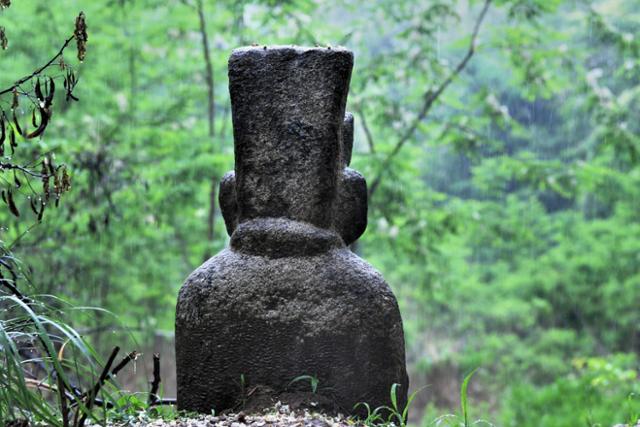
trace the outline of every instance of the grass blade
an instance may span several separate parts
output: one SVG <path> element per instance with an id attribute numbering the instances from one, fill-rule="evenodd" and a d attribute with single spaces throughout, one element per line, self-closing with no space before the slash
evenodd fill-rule
<path id="1" fill-rule="evenodd" d="M 468 414 L 468 386 L 470 381 L 472 377 L 479 368 L 474 368 L 464 379 L 461 388 L 461 394 L 460 398 L 461 402 L 461 408 L 463 417 L 464 425 L 465 427 L 469 427 Z"/>

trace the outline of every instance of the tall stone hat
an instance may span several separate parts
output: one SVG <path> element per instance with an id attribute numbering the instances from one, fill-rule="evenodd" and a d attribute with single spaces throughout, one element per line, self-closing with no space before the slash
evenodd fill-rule
<path id="1" fill-rule="evenodd" d="M 220 203 L 231 245 L 203 264 L 187 278 L 178 296 L 176 323 L 176 352 L 179 409 L 205 412 L 238 409 L 249 400 L 247 390 L 266 389 L 273 399 L 286 400 L 309 389 L 295 378 L 309 376 L 318 380 L 317 399 L 331 402 L 336 412 L 351 413 L 358 402 L 367 402 L 373 407 L 390 404 L 389 392 L 394 382 L 399 384 L 398 402 L 403 406 L 408 386 L 402 324 L 396 298 L 380 274 L 348 248 L 366 229 L 367 201 L 366 183 L 361 174 L 349 168 L 353 141 L 353 116 L 344 113 L 354 54 L 343 48 L 250 47 L 234 50 L 228 62 L 235 149 L 235 170 L 224 176 L 220 189 Z"/>

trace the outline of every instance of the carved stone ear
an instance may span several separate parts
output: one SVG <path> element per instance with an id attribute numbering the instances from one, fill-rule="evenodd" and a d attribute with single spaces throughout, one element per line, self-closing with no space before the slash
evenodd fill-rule
<path id="1" fill-rule="evenodd" d="M 227 232 L 229 236 L 231 236 L 238 224 L 238 210 L 236 196 L 236 186 L 235 171 L 230 171 L 223 176 L 220 182 L 218 199 L 221 211 L 224 219 Z"/>
<path id="2" fill-rule="evenodd" d="M 346 111 L 343 123 L 343 129 L 342 134 L 343 138 L 342 153 L 342 162 L 343 166 L 349 166 L 351 162 L 353 144 L 354 140 L 354 117 L 352 113 Z"/>
<path id="3" fill-rule="evenodd" d="M 346 245 L 349 245 L 357 240 L 364 232 L 367 226 L 367 190 L 365 178 L 358 172 L 350 168 L 345 168 L 341 173 L 335 205 L 334 216 L 334 226 Z"/>

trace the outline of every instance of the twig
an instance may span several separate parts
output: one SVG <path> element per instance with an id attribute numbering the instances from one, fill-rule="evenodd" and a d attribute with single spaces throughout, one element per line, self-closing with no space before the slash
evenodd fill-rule
<path id="1" fill-rule="evenodd" d="M 74 419 L 74 425 L 79 427 L 83 427 L 87 417 L 93 405 L 95 397 L 96 397 L 100 389 L 106 380 L 109 374 L 112 365 L 120 349 L 117 345 L 113 350 L 98 380 L 94 386 L 89 392 L 87 396 L 86 403 L 86 412 L 83 413 L 78 423 L 76 423 Z M 81 411 L 79 409 L 76 413 L 76 420 L 78 415 Z"/>
<path id="2" fill-rule="evenodd" d="M 64 43 L 56 55 L 49 61 L 44 65 L 37 69 L 31 74 L 22 78 L 17 81 L 10 87 L 1 91 L 0 92 L 0 96 L 12 92 L 16 88 L 37 76 L 54 63 L 63 53 L 66 48 L 67 48 L 71 41 L 75 39 L 75 35 L 71 35 Z"/>
<path id="3" fill-rule="evenodd" d="M 412 137 L 417 129 L 421 121 L 425 118 L 435 102 L 442 94 L 456 77 L 462 72 L 475 52 L 477 39 L 481 26 L 491 4 L 492 0 L 485 0 L 483 7 L 475 23 L 468 49 L 466 54 L 451 73 L 447 77 L 434 91 L 429 90 L 423 95 L 424 101 L 421 109 L 409 128 L 403 133 L 391 152 L 387 156 L 382 163 L 377 176 L 373 179 L 368 194 L 370 199 L 373 196 L 392 160 Z"/>
<path id="4" fill-rule="evenodd" d="M 139 354 L 135 351 L 131 352 L 124 357 L 121 362 L 117 365 L 109 372 L 107 368 L 111 369 L 110 368 L 113 363 L 113 358 L 115 358 L 114 352 L 117 354 L 119 347 L 115 347 L 113 351 L 109 361 L 105 367 L 103 371 L 104 376 L 101 376 L 101 380 L 100 384 L 97 383 L 94 387 L 99 389 L 105 382 L 110 380 L 114 377 L 132 360 L 136 360 Z M 81 397 L 85 397 L 89 395 L 91 391 L 82 394 Z M 93 394 L 97 397 L 97 392 Z"/>
<path id="5" fill-rule="evenodd" d="M 151 388 L 148 400 L 148 404 L 152 405 L 159 400 L 158 394 L 159 386 L 161 382 L 160 371 L 160 357 L 158 353 L 153 354 L 153 379 L 151 383 Z"/>
<path id="6" fill-rule="evenodd" d="M 132 351 L 114 368 L 110 374 L 105 380 L 109 380 L 114 377 L 131 361 L 133 361 L 137 359 L 138 355 L 139 355 L 137 351 Z"/>

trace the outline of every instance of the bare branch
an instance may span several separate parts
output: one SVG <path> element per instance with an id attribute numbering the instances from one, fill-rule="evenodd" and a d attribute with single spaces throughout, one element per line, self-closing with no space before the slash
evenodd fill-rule
<path id="1" fill-rule="evenodd" d="M 215 134 L 214 128 L 215 124 L 215 102 L 214 104 L 215 94 L 214 77 L 207 30 L 204 7 L 202 0 L 196 0 L 196 8 L 199 20 L 199 28 L 201 36 L 203 53 L 205 64 L 205 73 L 208 92 L 208 122 L 209 136 L 213 137 Z"/>
<path id="2" fill-rule="evenodd" d="M 151 388 L 148 400 L 148 404 L 152 405 L 159 400 L 158 394 L 159 386 L 161 382 L 160 371 L 160 357 L 158 353 L 153 354 L 153 379 L 151 383 Z"/>
<path id="3" fill-rule="evenodd" d="M 424 100 L 423 104 L 417 116 L 410 126 L 401 136 L 390 153 L 386 157 L 382 163 L 377 175 L 372 181 L 368 194 L 370 199 L 373 195 L 378 187 L 385 173 L 394 157 L 400 152 L 403 147 L 414 135 L 419 125 L 429 112 L 437 99 L 438 99 L 451 83 L 465 68 L 475 52 L 477 39 L 481 26 L 491 4 L 492 0 L 485 0 L 483 7 L 475 23 L 468 49 L 466 54 L 454 69 L 436 89 L 435 91 L 428 90 L 423 96 Z"/>
<path id="4" fill-rule="evenodd" d="M 203 54 L 205 65 L 205 73 L 208 92 L 208 135 L 215 140 L 215 116 L 216 112 L 215 105 L 215 84 L 213 66 L 210 51 L 203 1 L 201 0 L 196 0 L 196 8 L 199 20 L 199 24 L 202 43 Z M 214 175 L 211 179 L 209 210 L 207 218 L 207 236 L 209 244 L 204 255 L 205 260 L 209 258 L 215 237 L 215 233 L 216 203 L 217 199 L 216 194 L 218 184 L 217 179 Z"/>
<path id="5" fill-rule="evenodd" d="M 138 358 L 139 354 L 137 351 L 132 351 L 125 356 L 119 364 L 115 366 L 109 375 L 107 376 L 106 380 L 109 380 L 117 376 L 117 375 L 129 362 L 134 361 Z"/>
<path id="6" fill-rule="evenodd" d="M 13 169 L 14 170 L 19 170 L 24 173 L 34 177 L 39 178 L 52 177 L 52 175 L 47 174 L 43 174 L 35 172 L 25 167 L 18 165 L 10 163 L 6 163 L 0 162 L 0 171 Z"/>
<path id="7" fill-rule="evenodd" d="M 120 347 L 115 347 L 113 350 L 109 359 L 103 370 L 102 374 L 98 383 L 95 384 L 93 389 L 86 392 L 81 396 L 83 397 L 88 396 L 93 393 L 95 399 L 95 397 L 101 386 L 106 382 L 117 376 L 118 373 L 130 362 L 137 359 L 139 353 L 135 351 L 129 353 L 109 372 L 114 361 L 115 357 L 119 351 Z"/>
<path id="8" fill-rule="evenodd" d="M 71 41 L 75 39 L 75 35 L 73 35 L 67 39 L 62 46 L 55 56 L 51 59 L 44 65 L 37 69 L 31 74 L 22 78 L 17 81 L 10 87 L 0 91 L 0 96 L 5 94 L 10 93 L 21 85 L 40 75 L 40 74 L 54 63 L 58 58 L 62 56 L 65 49 L 67 48 Z"/>
<path id="9" fill-rule="evenodd" d="M 363 112 L 362 108 L 358 107 L 356 110 L 357 113 L 360 118 L 365 134 L 367 142 L 369 146 L 370 153 L 375 154 L 375 147 L 373 137 L 367 123 L 364 112 Z"/>
<path id="10" fill-rule="evenodd" d="M 109 372 L 114 361 L 120 349 L 117 345 L 113 350 L 98 380 L 92 389 L 87 392 L 86 407 L 87 411 L 90 411 L 98 394 L 100 389 L 105 382 L 109 375 Z M 77 424 L 74 419 L 74 424 L 80 427 L 84 426 L 86 420 L 89 412 L 85 412 L 80 418 Z M 79 410 L 76 414 L 76 419 L 80 412 Z"/>

